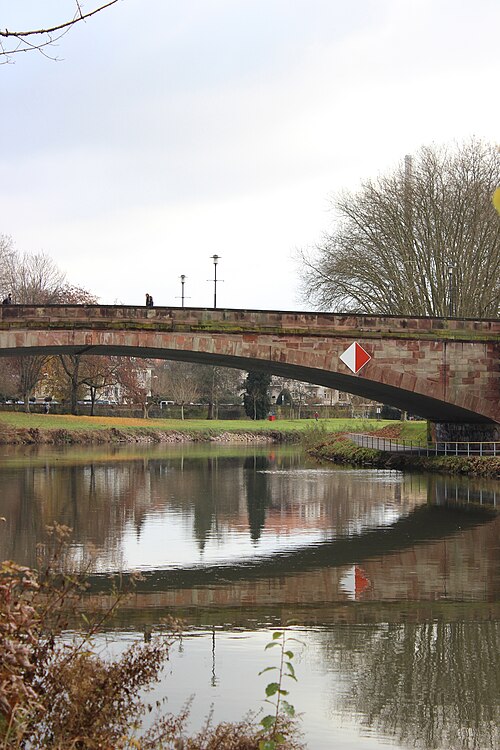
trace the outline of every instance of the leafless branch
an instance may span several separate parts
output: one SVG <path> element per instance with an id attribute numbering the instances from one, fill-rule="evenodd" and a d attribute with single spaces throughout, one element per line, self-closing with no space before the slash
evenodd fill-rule
<path id="1" fill-rule="evenodd" d="M 16 54 L 36 50 L 49 57 L 44 50 L 48 46 L 54 45 L 59 40 L 76 24 L 86 20 L 117 3 L 120 0 L 110 0 L 87 12 L 83 12 L 81 0 L 75 0 L 76 11 L 72 18 L 57 24 L 43 28 L 21 30 L 12 30 L 6 29 L 0 30 L 0 61 L 9 62 L 11 57 Z M 6 50 L 3 39 L 16 40 L 16 45 Z"/>

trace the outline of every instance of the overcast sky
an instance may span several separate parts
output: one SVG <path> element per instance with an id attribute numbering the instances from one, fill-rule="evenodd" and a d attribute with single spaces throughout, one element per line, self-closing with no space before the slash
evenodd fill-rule
<path id="1" fill-rule="evenodd" d="M 0 66 L 1 117 L 0 122 L 0 233 L 11 235 L 19 251 L 49 253 L 71 281 L 96 293 L 102 303 L 143 304 L 145 292 L 151 292 L 157 305 L 180 306 L 181 274 L 186 274 L 186 306 L 213 306 L 213 253 L 219 254 L 217 301 L 219 307 L 295 310 L 308 308 L 297 296 L 300 271 L 293 259 L 294 250 L 313 245 L 331 225 L 330 201 L 341 188 L 356 189 L 362 180 L 390 170 L 423 144 L 453 142 L 474 135 L 496 143 L 500 121 L 498 55 L 500 4 L 497 0 L 175 0 L 124 0 L 68 33 L 51 53 L 60 59 L 56 63 L 36 53 L 18 55 L 12 64 Z M 60 20 L 74 8 L 74 0 L 0 0 L 0 28 L 33 27 Z"/>

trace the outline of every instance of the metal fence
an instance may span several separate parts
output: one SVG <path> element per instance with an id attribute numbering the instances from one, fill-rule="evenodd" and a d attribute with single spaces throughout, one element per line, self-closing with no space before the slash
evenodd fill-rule
<path id="1" fill-rule="evenodd" d="M 411 453 L 415 455 L 430 456 L 500 456 L 500 441 L 487 441 L 483 442 L 475 441 L 466 442 L 452 441 L 444 441 L 423 444 L 416 442 L 353 433 L 349 437 L 360 446 L 395 453 Z"/>

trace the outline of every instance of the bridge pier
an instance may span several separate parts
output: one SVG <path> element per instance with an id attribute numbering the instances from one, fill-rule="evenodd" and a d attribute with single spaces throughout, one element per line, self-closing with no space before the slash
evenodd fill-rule
<path id="1" fill-rule="evenodd" d="M 500 424 L 492 422 L 490 423 L 470 423 L 438 422 L 431 422 L 431 431 L 432 439 L 437 442 L 481 442 L 500 441 Z"/>

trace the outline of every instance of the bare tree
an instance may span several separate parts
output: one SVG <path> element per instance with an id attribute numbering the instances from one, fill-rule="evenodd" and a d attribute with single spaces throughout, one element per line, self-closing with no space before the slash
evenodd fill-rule
<path id="1" fill-rule="evenodd" d="M 42 378 L 43 372 L 50 357 L 42 355 L 35 356 L 18 356 L 2 357 L 0 364 L 0 393 L 3 397 L 10 398 L 22 399 L 24 403 L 24 412 L 30 412 L 30 399 L 37 385 Z"/>
<path id="2" fill-rule="evenodd" d="M 52 302 L 58 295 L 65 282 L 65 274 L 58 269 L 53 260 L 43 253 L 19 255 L 15 249 L 11 238 L 2 236 L 0 244 L 0 258 L 2 262 L 2 285 L 11 292 L 15 303 L 22 304 L 42 304 Z M 42 355 L 35 356 L 22 356 L 13 358 L 12 367 L 15 377 L 16 389 L 19 395 L 24 401 L 24 411 L 30 412 L 30 398 L 40 379 L 47 362 L 48 358 Z"/>
<path id="3" fill-rule="evenodd" d="M 241 391 L 244 378 L 244 372 L 240 370 L 212 365 L 203 365 L 199 364 L 193 367 L 193 375 L 196 379 L 198 384 L 198 395 L 203 403 L 207 403 L 207 419 L 218 419 L 219 402 L 224 398 L 233 400 L 238 397 Z"/>
<path id="4" fill-rule="evenodd" d="M 49 357 L 42 355 L 36 355 L 34 356 L 26 356 L 14 358 L 14 364 L 18 374 L 19 392 L 24 402 L 24 411 L 28 413 L 30 410 L 30 399 L 38 383 L 41 379 Z"/>
<path id="5" fill-rule="evenodd" d="M 17 397 L 19 392 L 19 386 L 17 374 L 17 371 L 14 365 L 14 358 L 10 357 L 0 357 L 0 399 L 13 399 Z"/>
<path id="6" fill-rule="evenodd" d="M 54 60 L 48 53 L 48 49 L 60 39 L 75 25 L 90 18 L 105 9 L 117 3 L 119 0 L 108 0 L 108 2 L 98 4 L 94 3 L 85 11 L 85 0 L 72 0 L 71 4 L 73 11 L 68 10 L 63 19 L 56 23 L 48 23 L 44 26 L 22 30 L 0 29 L 0 63 L 10 62 L 14 55 L 23 52 L 37 51 Z"/>
<path id="7" fill-rule="evenodd" d="M 12 293 L 14 302 L 18 304 L 48 304 L 60 301 L 62 291 L 66 282 L 65 275 L 48 255 L 41 253 L 30 254 L 26 253 L 22 256 L 15 254 L 11 256 L 9 266 L 6 271 L 9 289 Z"/>
<path id="8" fill-rule="evenodd" d="M 48 255 L 41 253 L 19 255 L 14 248 L 11 238 L 1 235 L 0 240 L 0 260 L 2 260 L 2 276 L 3 286 L 10 291 L 16 304 L 96 304 L 97 298 L 85 289 L 68 284 L 65 275 Z M 24 400 L 24 408 L 27 413 L 30 409 L 29 399 L 40 380 L 49 359 L 45 355 L 15 357 L 13 363 L 16 374 L 17 391 Z M 82 385 L 80 366 L 82 359 L 79 355 L 73 358 L 68 356 L 61 360 L 63 370 L 70 382 L 70 396 L 72 413 L 76 413 L 78 388 Z"/>
<path id="9" fill-rule="evenodd" d="M 500 179 L 500 153 L 496 147 L 474 139 L 454 148 L 423 147 L 415 158 L 409 157 L 392 173 L 364 183 L 356 194 L 344 192 L 335 203 L 337 214 L 333 231 L 326 234 L 313 251 L 300 253 L 303 299 L 321 309 L 367 313 L 486 318 L 498 316 L 500 308 L 500 222 L 490 199 Z"/>
<path id="10" fill-rule="evenodd" d="M 134 405 L 138 405 L 142 410 L 144 419 L 147 419 L 149 415 L 149 410 L 154 401 L 151 397 L 150 378 L 150 374 L 152 366 L 148 360 L 139 360 L 125 357 L 121 359 L 118 375 L 119 382 L 122 388 L 125 400 Z"/>
<path id="11" fill-rule="evenodd" d="M 120 373 L 121 363 L 119 357 L 93 356 L 85 356 L 84 368 L 81 379 L 81 383 L 87 386 L 89 390 L 91 403 L 91 416 L 94 415 L 95 402 L 98 394 L 110 387 L 117 385 L 120 379 Z"/>
<path id="12" fill-rule="evenodd" d="M 65 275 L 48 255 L 42 252 L 38 253 L 25 253 L 21 255 L 15 248 L 12 238 L 6 235 L 0 235 L 0 291 L 12 293 L 14 302 L 18 304 L 47 304 L 59 302 L 78 302 L 84 300 L 72 298 L 76 295 L 75 290 L 84 293 L 77 287 L 73 287 L 67 284 Z"/>
<path id="13" fill-rule="evenodd" d="M 193 402 L 198 396 L 199 392 L 198 365 L 186 362 L 170 362 L 164 376 L 164 382 L 166 391 L 169 395 L 181 408 L 181 419 L 184 419 L 184 406 L 189 403 Z"/>
<path id="14" fill-rule="evenodd" d="M 62 354 L 57 357 L 57 365 L 54 371 L 57 380 L 63 384 L 62 391 L 69 400 L 71 414 L 77 415 L 78 411 L 78 399 L 83 396 L 84 386 L 90 394 L 91 404 L 91 416 L 93 416 L 96 398 L 99 392 L 119 382 L 121 365 L 120 360 L 115 357 L 98 356 L 75 354 Z"/>
<path id="15" fill-rule="evenodd" d="M 93 305 L 98 304 L 98 297 L 84 288 L 74 285 L 65 282 L 61 287 L 58 288 L 52 296 L 52 302 L 60 304 L 70 304 Z"/>
<path id="16" fill-rule="evenodd" d="M 58 355 L 58 359 L 67 379 L 68 391 L 70 406 L 70 413 L 76 416 L 79 390 L 84 381 L 83 377 L 80 373 L 82 355 L 78 354 L 65 354 Z"/>
<path id="17" fill-rule="evenodd" d="M 16 255 L 12 238 L 8 235 L 0 234 L 0 293 L 3 299 L 11 290 L 10 285 L 11 279 L 10 272 Z"/>

